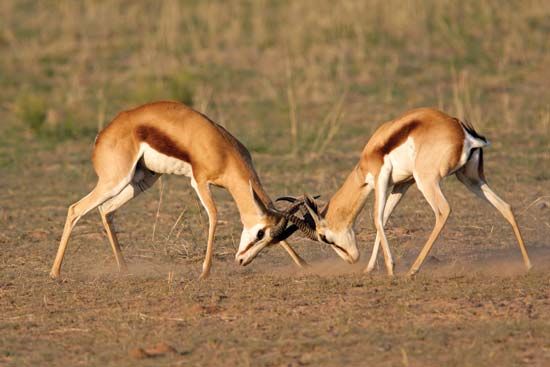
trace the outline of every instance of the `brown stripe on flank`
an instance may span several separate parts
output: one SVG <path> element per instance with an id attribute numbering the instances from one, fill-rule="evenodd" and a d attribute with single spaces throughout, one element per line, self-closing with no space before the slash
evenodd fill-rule
<path id="1" fill-rule="evenodd" d="M 135 133 L 139 140 L 146 143 L 159 152 L 168 156 L 182 160 L 190 164 L 191 162 L 189 155 L 186 151 L 179 147 L 176 142 L 167 135 L 155 127 L 141 125 L 136 128 Z"/>
<path id="2" fill-rule="evenodd" d="M 362 172 L 365 176 L 369 172 L 375 176 L 377 176 L 381 166 L 383 165 L 384 157 L 400 145 L 403 144 L 413 131 L 421 126 L 421 121 L 417 119 L 413 119 L 403 123 L 397 127 L 391 126 L 387 129 L 381 131 L 377 130 L 373 135 L 376 139 L 373 138 L 368 142 L 359 165 Z"/>
<path id="3" fill-rule="evenodd" d="M 382 155 L 385 155 L 389 153 L 395 148 L 402 144 L 406 140 L 410 134 L 421 122 L 417 120 L 412 120 L 402 126 L 399 130 L 393 132 L 384 143 L 380 146 L 379 150 Z"/>

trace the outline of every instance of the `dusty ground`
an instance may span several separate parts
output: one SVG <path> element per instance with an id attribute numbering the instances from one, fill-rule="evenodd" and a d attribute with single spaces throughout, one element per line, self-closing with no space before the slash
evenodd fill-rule
<path id="1" fill-rule="evenodd" d="M 87 173 L 69 180 L 64 166 L 45 164 L 30 174 L 4 176 L 2 195 L 2 217 L 7 226 L 0 239 L 2 245 L 0 295 L 1 320 L 0 359 L 2 365 L 41 365 L 62 362 L 67 365 L 354 365 L 369 364 L 392 365 L 547 365 L 550 360 L 550 282 L 549 207 L 528 202 L 541 187 L 535 183 L 514 185 L 505 191 L 502 183 L 494 185 L 518 207 L 518 216 L 535 268 L 526 274 L 510 228 L 495 212 L 454 183 L 446 186 L 454 212 L 421 275 L 411 281 L 402 275 L 416 255 L 431 226 L 431 213 L 414 188 L 389 226 L 390 242 L 397 256 L 398 277 L 389 280 L 381 270 L 371 276 L 362 273 L 374 235 L 366 209 L 359 224 L 360 245 L 364 253 L 361 264 L 352 267 L 342 262 L 329 250 L 297 237 L 291 241 L 313 266 L 305 271 L 296 269 L 281 249 L 271 248 L 245 269 L 235 265 L 233 258 L 240 229 L 232 202 L 224 194 L 220 195 L 222 224 L 217 239 L 213 274 L 207 281 L 198 281 L 206 228 L 186 179 L 166 179 L 154 241 L 151 236 L 158 204 L 158 188 L 122 209 L 117 223 L 126 256 L 130 263 L 130 274 L 119 276 L 97 214 L 88 215 L 77 226 L 66 259 L 61 283 L 47 277 L 57 247 L 67 203 L 91 183 Z M 135 348 L 154 348 L 159 343 L 167 343 L 178 352 L 150 358 L 136 356 Z M 167 239 L 182 207 L 185 217 Z M 70 156 L 84 158 L 86 149 L 79 149 Z M 24 195 L 25 205 L 13 200 L 15 195 Z M 48 158 L 62 158 L 57 151 Z M 82 173 L 90 169 L 82 162 Z"/>
<path id="2" fill-rule="evenodd" d="M 406 366 L 549 366 L 550 362 L 550 78 L 547 68 L 550 61 L 550 6 L 541 1 L 429 2 L 343 2 L 334 9 L 334 2 L 162 2 L 110 2 L 45 2 L 3 1 L 0 7 L 0 253 L 0 366 L 48 365 L 135 366 L 183 365 L 324 366 L 359 365 Z M 88 159 L 95 132 L 119 111 L 149 100 L 166 98 L 186 100 L 224 125 L 249 147 L 268 193 L 272 195 L 318 193 L 326 200 L 343 181 L 375 126 L 415 106 L 437 106 L 457 116 L 467 117 L 494 143 L 486 152 L 486 174 L 493 189 L 513 205 L 535 268 L 526 273 L 511 229 L 495 210 L 479 201 L 451 176 L 442 187 L 454 211 L 427 263 L 414 280 L 404 276 L 434 225 L 431 211 L 416 189 L 411 189 L 388 225 L 389 241 L 397 262 L 398 276 L 389 280 L 380 267 L 371 275 L 362 274 L 374 239 L 370 201 L 356 225 L 362 261 L 354 267 L 343 263 L 331 250 L 297 236 L 289 240 L 312 267 L 299 271 L 280 247 L 270 248 L 244 269 L 233 262 L 241 227 L 234 204 L 223 190 L 215 190 L 220 216 L 212 277 L 198 281 L 206 238 L 206 218 L 186 178 L 166 177 L 151 190 L 120 210 L 116 223 L 130 273 L 119 275 L 97 213 L 92 212 L 78 223 L 70 243 L 60 282 L 48 279 L 69 204 L 86 194 L 96 181 Z"/>

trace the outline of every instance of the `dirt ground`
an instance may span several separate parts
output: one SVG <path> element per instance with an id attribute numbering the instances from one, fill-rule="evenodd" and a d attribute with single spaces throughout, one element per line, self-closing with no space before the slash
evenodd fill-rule
<path id="1" fill-rule="evenodd" d="M 371 366 L 550 366 L 550 88 L 550 3 L 543 1 L 393 1 L 161 1 L 0 1 L 0 366 Z M 359 217 L 356 229 L 362 257 L 358 265 L 347 265 L 330 249 L 296 235 L 288 240 L 311 266 L 298 270 L 280 247 L 269 248 L 245 268 L 233 262 L 242 226 L 234 204 L 226 191 L 214 189 L 219 215 L 212 274 L 207 280 L 198 281 L 206 242 L 207 218 L 186 178 L 164 177 L 150 190 L 121 209 L 115 219 L 129 274 L 119 274 L 96 210 L 76 224 L 58 282 L 48 276 L 58 246 L 68 206 L 89 192 L 96 182 L 89 158 L 95 134 L 119 111 L 160 98 L 182 100 L 222 124 L 249 148 L 264 186 L 271 197 L 308 192 L 327 200 L 344 180 L 376 126 L 414 107 L 435 106 L 459 118 L 467 118 L 493 143 L 485 152 L 485 171 L 491 187 L 513 206 L 534 267 L 526 273 L 511 227 L 493 208 L 479 201 L 452 176 L 443 182 L 443 191 L 454 211 L 424 266 L 413 280 L 405 276 L 434 225 L 433 213 L 416 188 L 411 188 L 386 227 L 389 241 L 398 272 L 392 280 L 385 275 L 381 258 L 374 274 L 363 274 L 373 244 L 372 197 Z"/>
<path id="2" fill-rule="evenodd" d="M 49 280 L 48 274 L 61 232 L 67 203 L 84 194 L 83 188 L 91 186 L 93 174 L 86 163 L 87 146 L 67 147 L 77 164 L 79 175 L 70 179 L 63 164 L 48 164 L 68 150 L 50 152 L 34 172 L 3 176 L 1 219 L 9 224 L 2 234 L 0 297 L 0 365 L 7 365 L 184 365 L 385 365 L 389 366 L 516 365 L 543 366 L 550 362 L 550 244 L 549 209 L 544 198 L 532 205 L 523 198 L 548 187 L 534 182 L 511 185 L 506 191 L 502 182 L 493 186 L 513 203 L 522 202 L 516 211 L 535 268 L 526 274 L 511 229 L 496 211 L 480 202 L 451 178 L 445 188 L 454 211 L 426 266 L 416 278 L 408 279 L 404 275 L 431 229 L 431 212 L 414 188 L 388 226 L 390 244 L 396 256 L 398 276 L 388 279 L 380 266 L 374 275 L 362 274 L 374 236 L 368 207 L 362 214 L 358 225 L 359 243 L 363 253 L 361 263 L 350 267 L 328 249 L 296 236 L 290 240 L 311 265 L 307 270 L 298 270 L 280 247 L 267 250 L 249 266 L 241 269 L 233 260 L 240 229 L 234 205 L 226 194 L 217 191 L 221 221 L 212 276 L 204 281 L 198 281 L 205 239 L 206 217 L 200 213 L 187 179 L 169 178 L 162 182 L 162 201 L 159 209 L 159 185 L 120 211 L 117 226 L 131 272 L 119 275 L 97 213 L 89 213 L 76 227 L 63 268 L 62 281 Z M 13 201 L 14 195 L 23 195 L 26 205 Z M 274 163 L 269 157 L 259 157 L 264 164 Z M 183 220 L 174 225 L 183 209 Z"/>

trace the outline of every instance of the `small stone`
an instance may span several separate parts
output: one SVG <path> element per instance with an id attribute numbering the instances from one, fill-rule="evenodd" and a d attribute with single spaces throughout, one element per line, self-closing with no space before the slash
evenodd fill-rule
<path id="1" fill-rule="evenodd" d="M 177 352 L 175 348 L 164 342 L 161 342 L 152 348 L 145 350 L 145 353 L 151 356 L 157 356 L 172 353 L 176 354 Z"/>
<path id="2" fill-rule="evenodd" d="M 138 359 L 144 359 L 150 357 L 147 353 L 143 348 L 134 348 L 129 351 L 129 355 L 131 358 Z"/>
<path id="3" fill-rule="evenodd" d="M 428 261 L 431 262 L 436 263 L 440 263 L 442 262 L 441 259 L 438 258 L 432 255 L 431 254 L 428 258 Z"/>
<path id="4" fill-rule="evenodd" d="M 44 240 L 48 238 L 48 232 L 47 232 L 43 230 L 34 230 L 30 232 L 29 231 L 29 235 L 33 240 L 38 241 Z"/>
<path id="5" fill-rule="evenodd" d="M 204 308 L 201 304 L 197 303 L 194 303 L 194 304 L 188 307 L 188 311 L 192 314 L 196 314 L 199 315 L 203 313 L 204 312 Z"/>
<path id="6" fill-rule="evenodd" d="M 305 353 L 299 358 L 298 363 L 301 365 L 308 365 L 312 363 L 313 361 L 313 355 L 310 353 Z"/>
<path id="7" fill-rule="evenodd" d="M 535 205 L 536 208 L 540 210 L 549 208 L 550 206 L 550 202 L 544 200 L 539 202 Z"/>

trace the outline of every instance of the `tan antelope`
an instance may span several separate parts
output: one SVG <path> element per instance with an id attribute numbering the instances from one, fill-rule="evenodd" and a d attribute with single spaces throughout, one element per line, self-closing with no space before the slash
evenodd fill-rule
<path id="1" fill-rule="evenodd" d="M 363 150 L 360 160 L 340 188 L 322 210 L 318 210 L 313 199 L 306 200 L 306 206 L 311 216 L 309 223 L 304 221 L 300 227 L 311 239 L 330 244 L 341 257 L 352 264 L 359 258 L 353 226 L 371 190 L 375 189 L 374 221 L 377 233 L 371 258 L 365 271 L 370 272 L 374 267 L 380 243 L 383 249 L 387 273 L 393 276 L 394 264 L 384 229 L 387 220 L 409 187 L 415 182 L 434 212 L 435 216 L 435 225 L 421 252 L 409 271 L 409 276 L 417 273 L 452 211 L 440 188 L 440 182 L 444 177 L 454 174 L 471 191 L 494 206 L 512 226 L 527 269 L 532 267 L 518 226 L 510 206 L 492 191 L 485 179 L 483 163 L 483 148 L 489 144 L 487 140 L 476 132 L 472 125 L 430 108 L 413 110 L 394 120 L 382 124 L 374 133 Z M 295 201 L 289 197 L 281 199 Z"/>
<path id="2" fill-rule="evenodd" d="M 292 233 L 285 231 L 289 214 L 277 211 L 261 185 L 248 150 L 226 130 L 200 113 L 177 102 L 155 102 L 121 113 L 97 136 L 93 150 L 92 161 L 98 180 L 96 186 L 88 195 L 69 207 L 65 225 L 55 260 L 50 275 L 54 278 L 59 277 L 64 255 L 71 232 L 78 220 L 89 211 L 97 207 L 114 253 L 119 270 L 125 270 L 126 266 L 112 223 L 114 211 L 150 187 L 163 174 L 183 175 L 188 177 L 208 215 L 209 225 L 207 248 L 202 268 L 201 278 L 207 277 L 210 271 L 213 252 L 213 244 L 217 220 L 217 210 L 208 186 L 213 185 L 226 188 L 232 196 L 238 208 L 243 229 L 236 258 L 243 266 L 252 260 L 265 246 L 279 242 L 299 266 L 306 264 L 284 240 Z"/>

